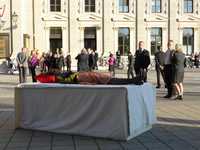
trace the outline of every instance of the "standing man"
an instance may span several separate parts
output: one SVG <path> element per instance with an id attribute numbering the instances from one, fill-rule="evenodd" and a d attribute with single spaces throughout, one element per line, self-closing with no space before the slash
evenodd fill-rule
<path id="1" fill-rule="evenodd" d="M 147 82 L 147 71 L 148 71 L 147 69 L 150 63 L 150 58 L 148 50 L 144 49 L 144 43 L 145 42 L 141 41 L 139 43 L 139 48 L 140 49 L 136 50 L 135 57 L 135 61 L 134 68 L 136 73 L 136 77 L 137 76 L 139 77 L 141 81 L 146 82 Z"/>
<path id="2" fill-rule="evenodd" d="M 129 50 L 128 59 L 128 71 L 127 74 L 129 80 L 130 78 L 130 74 L 133 80 L 134 77 L 134 72 L 133 74 L 134 66 L 134 57 L 130 51 Z"/>
<path id="3" fill-rule="evenodd" d="M 94 58 L 95 56 L 95 70 L 98 70 L 98 54 L 97 50 L 94 50 L 95 54 Z"/>
<path id="4" fill-rule="evenodd" d="M 93 50 L 91 48 L 88 56 L 89 70 L 92 71 L 95 69 L 95 54 Z"/>
<path id="5" fill-rule="evenodd" d="M 71 62 L 71 57 L 70 53 L 68 53 L 65 59 L 65 62 L 67 67 L 67 71 L 71 71 L 71 66 L 72 60 Z"/>
<path id="6" fill-rule="evenodd" d="M 116 53 L 116 54 L 117 67 L 121 66 L 120 65 L 120 63 L 121 59 L 120 61 L 121 57 L 120 51 L 119 49 Z"/>
<path id="7" fill-rule="evenodd" d="M 21 50 L 22 51 L 18 53 L 17 56 L 16 60 L 18 65 L 19 73 L 19 82 L 21 83 L 25 83 L 27 80 L 27 75 L 28 61 L 28 57 L 26 52 L 27 50 L 26 48 L 22 48 Z"/>
<path id="8" fill-rule="evenodd" d="M 167 90 L 167 95 L 163 97 L 166 98 L 171 98 L 172 96 L 173 87 L 173 83 L 171 82 L 173 82 L 174 72 L 174 68 L 172 60 L 173 59 L 174 51 L 175 51 L 174 48 L 174 42 L 171 40 L 170 40 L 167 45 L 168 48 L 166 52 L 165 51 L 164 67 L 164 72 L 165 82 Z"/>
<path id="9" fill-rule="evenodd" d="M 155 54 L 155 66 L 157 77 L 157 84 L 156 88 L 160 88 L 161 87 L 160 80 L 160 73 L 162 76 L 164 81 L 164 60 L 165 54 L 162 50 L 162 48 L 161 48 L 159 49 L 158 50 Z"/>

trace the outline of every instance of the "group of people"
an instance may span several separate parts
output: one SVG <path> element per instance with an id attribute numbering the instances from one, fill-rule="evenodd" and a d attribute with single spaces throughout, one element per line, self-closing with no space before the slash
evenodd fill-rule
<path id="1" fill-rule="evenodd" d="M 132 54 L 130 50 L 128 53 L 128 65 L 127 78 L 130 79 L 130 76 L 133 80 L 136 77 L 139 77 L 139 80 L 143 81 L 141 82 L 146 82 L 147 80 L 147 74 L 148 68 L 150 64 L 150 56 L 148 50 L 147 51 L 144 47 L 144 43 L 145 42 L 141 41 L 139 43 L 139 49 L 137 50 L 136 51 L 135 55 Z M 112 53 L 110 53 L 110 55 L 108 59 L 109 70 L 113 75 L 114 77 L 115 71 L 115 66 L 118 66 L 120 62 L 119 50 L 118 52 L 117 50 L 116 55 L 116 60 Z M 136 75 L 135 77 L 134 73 L 134 70 Z"/>
<path id="2" fill-rule="evenodd" d="M 31 50 L 30 55 L 28 55 L 28 49 L 26 48 L 22 48 L 21 52 L 18 53 L 16 58 L 18 66 L 19 72 L 19 79 L 20 83 L 25 83 L 27 79 L 27 73 L 29 69 L 30 74 L 31 73 L 33 82 L 37 82 L 36 79 L 36 67 L 39 66 L 40 66 L 42 74 L 43 73 L 47 73 L 45 72 L 52 73 L 60 72 L 64 71 L 65 66 L 67 67 L 67 71 L 70 71 L 71 69 L 71 56 L 69 53 L 65 58 L 62 51 L 60 50 L 58 50 L 54 52 L 44 53 L 44 52 L 40 55 L 39 51 L 37 50 Z"/>
<path id="3" fill-rule="evenodd" d="M 173 95 L 174 87 L 176 90 L 177 96 L 174 98 L 182 100 L 183 98 L 183 89 L 184 69 L 186 62 L 185 54 L 182 51 L 182 47 L 180 44 L 176 44 L 174 49 L 174 43 L 172 40 L 168 42 L 168 48 L 166 52 L 162 52 L 162 48 L 155 53 L 155 57 L 157 78 L 157 88 L 160 88 L 161 84 L 160 83 L 160 74 L 162 75 L 164 82 L 168 92 L 165 98 L 171 98 Z M 50 72 L 54 73 L 59 72 L 63 72 L 66 65 L 67 67 L 67 71 L 71 71 L 71 57 L 69 53 L 65 58 L 61 50 L 59 50 L 54 52 L 44 53 L 40 56 L 37 50 L 32 50 L 30 56 L 27 56 L 27 49 L 22 47 L 22 51 L 18 53 L 17 57 L 17 61 L 19 70 L 20 83 L 26 82 L 26 77 L 27 67 L 30 70 L 32 77 L 33 82 L 36 82 L 36 73 L 35 71 L 37 66 L 40 66 L 42 72 Z M 139 44 L 139 48 L 134 55 L 129 51 L 128 58 L 128 70 L 127 75 L 129 80 L 131 75 L 133 80 L 136 77 L 139 81 L 143 82 L 147 82 L 147 76 L 148 68 L 150 64 L 150 56 L 148 51 L 144 47 L 144 42 L 140 40 Z M 86 72 L 95 70 L 99 69 L 97 64 L 98 60 L 98 54 L 95 50 L 89 49 L 81 49 L 81 53 L 76 56 L 77 64 L 77 72 Z M 114 78 L 115 75 L 115 68 L 117 63 L 116 59 L 112 53 L 110 53 L 109 57 L 107 62 L 109 66 L 109 70 Z M 136 75 L 134 77 L 134 70 Z"/>
<path id="4" fill-rule="evenodd" d="M 186 59 L 185 55 L 182 50 L 182 45 L 180 44 L 176 44 L 174 48 L 174 41 L 170 40 L 167 45 L 168 48 L 166 52 L 163 52 L 161 47 L 155 54 L 155 60 L 156 64 L 155 67 L 157 75 L 157 85 L 156 89 L 161 87 L 160 80 L 160 74 L 162 75 L 165 85 L 167 89 L 167 95 L 164 96 L 164 98 L 170 98 L 175 95 L 174 99 L 183 100 L 183 94 L 184 90 L 183 86 L 184 74 L 184 69 L 186 66 Z M 136 51 L 134 56 L 131 52 L 129 52 L 128 57 L 128 69 L 127 74 L 129 80 L 130 76 L 133 78 L 136 77 L 141 81 L 143 82 L 147 82 L 147 76 L 148 68 L 150 64 L 150 59 L 149 52 L 144 47 L 144 42 L 140 40 L 139 45 L 139 49 L 137 50 Z M 134 70 L 136 75 L 135 77 L 134 75 Z"/>
<path id="5" fill-rule="evenodd" d="M 188 58 L 191 63 L 192 63 L 191 67 L 194 67 L 199 68 L 200 62 L 200 52 L 198 53 L 197 51 L 196 53 L 192 53 L 190 57 Z"/>
<path id="6" fill-rule="evenodd" d="M 182 100 L 183 98 L 183 94 L 184 90 L 183 87 L 184 73 L 184 69 L 186 66 L 186 59 L 185 55 L 182 50 L 182 45 L 178 44 L 175 45 L 175 48 L 174 46 L 174 42 L 171 40 L 170 40 L 167 45 L 168 48 L 166 52 L 164 52 L 163 53 L 162 48 L 155 53 L 155 57 L 157 78 L 157 88 L 160 88 L 161 84 L 160 83 L 160 74 L 162 75 L 165 85 L 165 86 L 167 89 L 167 95 L 163 97 L 166 98 L 171 98 L 174 94 L 175 96 L 174 100 L 175 99 Z"/>
<path id="7" fill-rule="evenodd" d="M 139 80 L 143 82 L 147 82 L 147 74 L 148 68 L 150 64 L 150 56 L 148 50 L 147 51 L 144 47 L 144 43 L 145 42 L 141 41 L 139 43 L 139 49 L 137 50 L 136 51 L 135 55 L 132 54 L 130 50 L 128 53 L 128 65 L 127 78 L 130 79 L 130 76 L 133 80 L 136 77 L 138 77 L 138 81 Z M 108 59 L 108 63 L 109 69 L 108 69 L 112 74 L 114 77 L 115 73 L 115 67 L 119 65 L 120 61 L 119 51 L 117 51 L 116 54 L 116 59 L 112 53 L 111 52 Z M 134 72 L 134 70 L 136 75 L 135 77 Z"/>
<path id="8" fill-rule="evenodd" d="M 84 48 L 80 51 L 82 52 L 78 54 L 75 59 L 77 60 L 77 70 L 78 72 L 82 72 L 85 71 L 85 72 L 89 71 L 98 70 L 98 64 L 97 66 L 98 58 L 98 54 L 95 50 L 91 49 L 86 49 Z"/>

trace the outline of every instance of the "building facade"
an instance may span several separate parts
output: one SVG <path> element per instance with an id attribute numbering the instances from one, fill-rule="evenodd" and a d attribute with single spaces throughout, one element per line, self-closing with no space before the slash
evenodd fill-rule
<path id="1" fill-rule="evenodd" d="M 166 51 L 167 47 L 167 43 L 168 39 L 174 40 L 177 43 L 183 44 L 184 52 L 188 55 L 195 52 L 199 52 L 200 48 L 200 0 L 116 0 L 20 0 L 16 1 L 12 0 L 0 0 L 0 58 L 11 57 L 15 57 L 22 47 L 26 47 L 31 49 L 35 48 L 44 51 L 54 50 L 61 47 L 65 53 L 70 53 L 73 59 L 83 47 L 88 48 L 96 49 L 100 56 L 107 56 L 110 52 L 115 53 L 119 49 L 121 56 L 126 56 L 129 50 L 134 53 L 137 47 L 137 43 L 141 40 L 145 42 L 145 46 L 150 52 L 152 57 L 156 50 L 161 48 Z"/>

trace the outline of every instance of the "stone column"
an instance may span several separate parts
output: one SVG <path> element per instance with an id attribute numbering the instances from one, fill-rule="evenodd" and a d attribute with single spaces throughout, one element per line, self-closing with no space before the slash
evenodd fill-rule
<path id="1" fill-rule="evenodd" d="M 130 27 L 130 50 L 133 55 L 135 52 L 135 28 L 134 27 Z"/>
<path id="2" fill-rule="evenodd" d="M 174 40 L 175 44 L 178 40 L 178 36 L 177 25 L 176 26 L 177 22 L 176 20 L 177 10 L 177 4 L 175 0 L 168 0 L 168 7 L 169 5 L 168 16 L 169 20 L 168 25 L 169 23 L 168 27 L 168 31 L 169 37 L 168 35 L 169 40 Z"/>
<path id="3" fill-rule="evenodd" d="M 67 28 L 66 27 L 62 27 L 62 44 L 63 52 L 65 53 L 69 52 L 68 47 L 68 41 L 67 34 L 68 36 L 67 32 Z"/>
<path id="4" fill-rule="evenodd" d="M 45 30 L 45 41 L 46 45 L 45 48 L 45 52 L 48 52 L 50 49 L 50 27 L 46 27 L 44 28 Z"/>
<path id="5" fill-rule="evenodd" d="M 168 36 L 167 27 L 163 27 L 165 28 L 162 28 L 162 47 L 163 51 L 166 51 L 167 49 Z"/>
<path id="6" fill-rule="evenodd" d="M 79 27 L 80 33 L 80 43 L 79 46 L 80 44 L 79 49 L 80 50 L 84 48 L 84 33 L 85 27 Z"/>
<path id="7" fill-rule="evenodd" d="M 96 49 L 99 54 L 103 53 L 102 52 L 102 28 L 101 27 L 97 27 L 96 30 Z"/>
<path id="8" fill-rule="evenodd" d="M 199 46 L 198 48 L 199 39 L 198 28 L 196 28 L 198 27 L 194 28 L 194 53 L 197 52 L 199 52 Z"/>
<path id="9" fill-rule="evenodd" d="M 147 35 L 147 41 L 146 39 L 147 43 L 145 43 L 145 47 L 148 51 L 149 49 L 149 53 L 151 57 L 151 27 L 147 27 L 146 30 L 147 34 L 144 35 Z"/>
<path id="10" fill-rule="evenodd" d="M 118 29 L 120 28 L 116 27 L 113 27 L 114 33 L 114 52 L 115 54 L 118 50 Z"/>
<path id="11" fill-rule="evenodd" d="M 178 28 L 179 32 L 179 38 L 177 42 L 181 44 L 183 44 L 183 28 Z"/>
<path id="12" fill-rule="evenodd" d="M 144 16 L 145 12 L 144 13 L 145 9 L 144 11 L 145 3 L 145 1 L 141 0 L 136 0 L 136 42 L 138 46 L 138 42 L 141 41 L 146 41 L 145 26 L 144 20 Z"/>

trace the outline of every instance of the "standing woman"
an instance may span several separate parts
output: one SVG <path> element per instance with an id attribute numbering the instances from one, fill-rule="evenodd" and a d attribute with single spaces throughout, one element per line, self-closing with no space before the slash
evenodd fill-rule
<path id="1" fill-rule="evenodd" d="M 175 68 L 173 69 L 175 69 L 174 76 L 174 85 L 176 89 L 177 95 L 175 99 L 182 100 L 183 100 L 183 89 L 184 91 L 183 87 L 184 71 L 185 64 L 186 62 L 185 55 L 182 51 L 182 46 L 180 44 L 176 44 L 175 47 L 175 52 L 173 57 L 172 62 L 173 63 Z"/>
<path id="2" fill-rule="evenodd" d="M 33 51 L 32 49 L 31 54 L 28 61 L 30 71 L 32 76 L 32 80 L 33 82 L 37 82 L 36 77 L 36 71 L 35 70 L 37 65 L 39 65 L 39 61 L 37 53 L 34 49 Z"/>
<path id="3" fill-rule="evenodd" d="M 108 60 L 109 68 L 109 72 L 110 72 L 112 77 L 116 76 L 115 75 L 115 68 L 116 60 L 112 53 L 111 53 Z"/>

